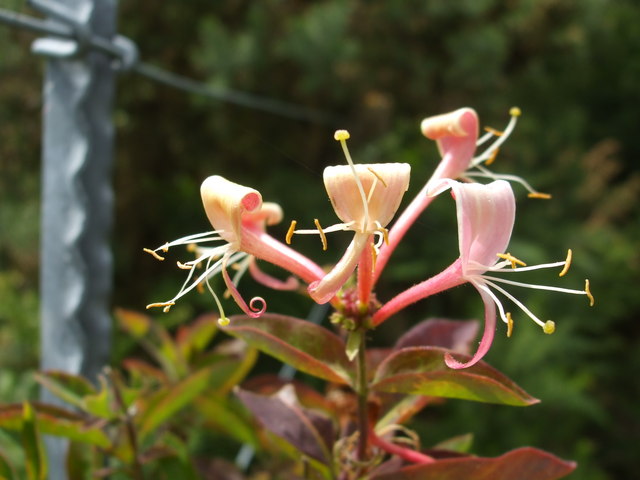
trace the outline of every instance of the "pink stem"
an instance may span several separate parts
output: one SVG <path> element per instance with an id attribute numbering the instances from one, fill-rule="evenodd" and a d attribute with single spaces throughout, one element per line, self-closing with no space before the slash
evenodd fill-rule
<path id="1" fill-rule="evenodd" d="M 423 464 L 432 463 L 436 461 L 434 458 L 411 449 L 389 442 L 378 436 L 371 430 L 369 437 L 371 444 L 380 448 L 391 454 L 396 455 L 403 459 L 413 463 Z"/>
<path id="2" fill-rule="evenodd" d="M 447 178 L 451 175 L 457 176 L 457 171 L 454 172 L 451 159 L 452 153 L 446 153 L 431 177 L 412 201 L 397 219 L 388 233 L 389 243 L 382 246 L 376 262 L 374 277 L 374 286 L 379 278 L 394 250 L 412 225 L 419 216 L 436 197 L 426 195 L 432 183 L 442 178 Z"/>
<path id="3" fill-rule="evenodd" d="M 371 292 L 373 287 L 373 273 L 374 266 L 373 262 L 372 241 L 372 236 L 370 236 L 366 246 L 360 256 L 357 273 L 358 298 L 361 305 L 365 307 L 369 304 Z"/>
<path id="4" fill-rule="evenodd" d="M 465 283 L 466 281 L 462 276 L 461 260 L 458 259 L 444 270 L 433 277 L 411 287 L 398 295 L 383 305 L 381 309 L 376 312 L 372 319 L 373 326 L 377 326 L 394 314 L 412 304 L 418 301 L 443 291 Z"/>
<path id="5" fill-rule="evenodd" d="M 325 275 L 323 269 L 307 257 L 301 254 L 275 239 L 266 233 L 257 229 L 252 229 L 245 226 L 242 230 L 241 243 L 241 250 L 253 255 L 257 258 L 269 262 L 282 268 L 298 276 L 307 283 L 310 283 L 321 280 Z"/>

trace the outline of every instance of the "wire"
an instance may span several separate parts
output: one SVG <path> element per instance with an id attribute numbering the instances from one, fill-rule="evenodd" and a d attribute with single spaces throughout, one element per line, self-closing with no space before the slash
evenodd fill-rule
<path id="1" fill-rule="evenodd" d="M 163 69 L 144 62 L 137 61 L 137 52 L 128 59 L 123 58 L 128 54 L 132 53 L 123 46 L 128 45 L 129 49 L 135 49 L 135 44 L 124 37 L 118 36 L 113 41 L 88 33 L 88 43 L 91 48 L 100 51 L 126 63 L 127 60 L 135 59 L 128 69 L 155 82 L 190 93 L 240 106 L 263 111 L 288 118 L 302 120 L 313 123 L 328 124 L 333 123 L 333 117 L 325 112 L 320 111 L 259 95 L 229 89 L 215 88 L 187 77 Z M 47 21 L 1 8 L 0 9 L 0 24 L 16 27 L 36 33 L 49 35 L 69 40 L 78 41 L 76 29 L 72 22 L 64 23 L 58 23 L 63 20 L 64 13 L 58 12 L 56 22 Z"/>

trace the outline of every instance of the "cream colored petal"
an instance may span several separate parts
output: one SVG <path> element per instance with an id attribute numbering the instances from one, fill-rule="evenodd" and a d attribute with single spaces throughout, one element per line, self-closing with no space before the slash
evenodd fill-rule
<path id="1" fill-rule="evenodd" d="M 244 213 L 259 211 L 262 204 L 262 197 L 257 190 L 231 182 L 220 176 L 210 176 L 201 184 L 201 195 L 205 211 L 211 224 L 219 233 L 222 238 L 231 244 L 235 244 L 239 242 L 241 235 L 241 221 Z"/>
<path id="2" fill-rule="evenodd" d="M 377 221 L 383 228 L 391 221 L 401 202 L 402 198 L 408 187 L 410 175 L 410 165 L 403 163 L 388 163 L 384 164 L 359 164 L 355 165 L 356 174 L 362 183 L 367 200 L 369 214 L 368 225 L 364 225 L 365 211 L 362 198 L 350 166 L 346 165 L 326 167 L 323 176 L 326 189 L 337 216 L 345 223 L 355 222 L 355 228 L 359 231 L 372 232 L 378 228 Z"/>

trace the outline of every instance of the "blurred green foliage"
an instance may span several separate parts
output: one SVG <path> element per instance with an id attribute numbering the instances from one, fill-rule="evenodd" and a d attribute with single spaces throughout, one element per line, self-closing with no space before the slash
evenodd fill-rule
<path id="1" fill-rule="evenodd" d="M 439 159 L 434 145 L 418 133 L 421 118 L 467 105 L 476 108 L 483 123 L 499 128 L 506 123 L 509 106 L 518 105 L 525 115 L 492 169 L 521 175 L 540 190 L 554 194 L 552 202 L 528 200 L 517 186 L 519 211 L 511 251 L 531 264 L 562 259 L 568 246 L 574 249 L 574 266 L 561 285 L 580 287 L 584 277 L 590 278 L 597 305 L 590 310 L 580 300 L 551 293 L 526 292 L 527 304 L 541 316 L 555 319 L 558 332 L 550 338 L 518 316 L 513 338 L 498 338 L 487 360 L 544 402 L 525 410 L 452 402 L 427 414 L 413 427 L 425 432 L 425 445 L 465 432 L 475 433 L 474 452 L 490 456 L 527 443 L 581 462 L 573 477 L 588 480 L 631 478 L 635 475 L 635 444 L 640 436 L 639 396 L 640 298 L 639 214 L 640 174 L 637 169 L 640 92 L 640 8 L 635 0 L 421 0 L 378 2 L 249 0 L 170 2 L 120 2 L 120 31 L 137 42 L 144 60 L 216 86 L 251 92 L 329 112 L 336 119 L 329 124 L 307 123 L 191 96 L 134 76 L 122 76 L 114 118 L 118 135 L 115 180 L 117 218 L 113 238 L 116 265 L 114 304 L 134 308 L 173 296 L 183 277 L 141 253 L 141 249 L 209 228 L 200 206 L 198 184 L 214 172 L 259 189 L 265 198 L 283 204 L 287 225 L 274 228 L 274 235 L 283 237 L 290 218 L 311 226 L 314 216 L 326 225 L 335 221 L 320 180 L 323 166 L 344 162 L 332 135 L 335 128 L 349 128 L 356 162 L 403 161 L 411 163 L 413 172 L 409 196 L 419 190 Z M 25 373 L 37 363 L 37 260 L 41 62 L 27 53 L 31 35 L 2 28 L 0 34 L 3 50 L 0 60 L 0 350 L 0 397 L 13 396 Z M 408 285 L 431 275 L 457 255 L 453 204 L 443 197 L 428 210 L 392 260 L 378 294 L 384 300 Z M 481 314 L 481 301 L 471 288 L 463 287 L 407 310 L 371 340 L 382 343 L 420 319 L 436 314 L 471 319 Z M 269 310 L 301 315 L 310 302 L 254 289 L 269 300 Z M 337 260 L 339 247 L 321 253 L 316 239 L 296 239 L 296 246 L 322 263 Z M 184 318 L 212 307 L 209 297 L 192 295 L 181 303 Z M 329 239 L 335 248 L 348 240 L 339 235 Z M 250 295 L 254 287 L 249 280 L 240 287 Z M 22 1 L 9 1 L 8 8 L 24 8 Z"/>

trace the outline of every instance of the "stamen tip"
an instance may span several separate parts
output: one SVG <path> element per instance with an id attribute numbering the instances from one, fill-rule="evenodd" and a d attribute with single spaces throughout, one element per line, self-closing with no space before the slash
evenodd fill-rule
<path id="1" fill-rule="evenodd" d="M 223 316 L 218 319 L 218 324 L 223 327 L 228 325 L 230 324 L 230 320 L 225 316 Z"/>
<path id="2" fill-rule="evenodd" d="M 290 245 L 297 224 L 297 220 L 292 220 L 289 228 L 286 235 L 285 240 L 287 245 Z"/>
<path id="3" fill-rule="evenodd" d="M 334 134 L 334 139 L 337 141 L 342 141 L 346 140 L 350 138 L 350 133 L 346 130 L 336 130 Z"/>
<path id="4" fill-rule="evenodd" d="M 539 192 L 531 192 L 527 194 L 528 198 L 537 199 L 546 199 L 544 200 L 552 199 L 552 195 L 547 193 Z"/>
<path id="5" fill-rule="evenodd" d="M 555 322 L 551 321 L 553 320 L 550 320 L 546 321 L 543 327 L 543 330 L 545 334 L 553 334 L 555 331 Z"/>
<path id="6" fill-rule="evenodd" d="M 162 261 L 166 259 L 160 255 L 155 251 L 147 248 L 143 248 L 143 251 L 150 254 L 155 258 L 158 260 Z"/>
<path id="7" fill-rule="evenodd" d="M 512 318 L 511 313 L 507 312 L 506 314 L 507 320 L 507 337 L 509 338 L 512 336 L 514 323 Z"/>
<path id="8" fill-rule="evenodd" d="M 512 116 L 517 117 L 521 116 L 521 112 L 522 113 L 520 108 L 514 106 L 509 110 L 509 114 Z"/>
<path id="9" fill-rule="evenodd" d="M 587 296 L 589 300 L 589 304 L 592 308 L 593 307 L 595 303 L 595 299 L 590 291 L 590 283 L 588 279 L 585 279 L 585 293 Z"/>

